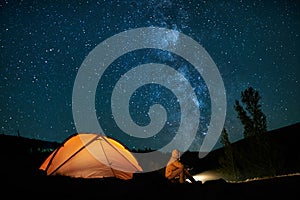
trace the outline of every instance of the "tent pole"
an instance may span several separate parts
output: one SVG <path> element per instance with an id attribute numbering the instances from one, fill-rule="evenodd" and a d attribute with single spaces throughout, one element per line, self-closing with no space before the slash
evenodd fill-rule
<path id="1" fill-rule="evenodd" d="M 116 176 L 116 175 L 112 167 L 111 168 L 111 163 L 110 163 L 106 153 L 103 147 L 101 140 L 99 142 L 101 146 L 102 150 L 103 151 L 108 164 L 114 176 L 115 178 Z M 102 139 L 104 138 L 102 137 L 101 137 Z M 107 142 L 109 143 L 108 140 Z"/>
<path id="2" fill-rule="evenodd" d="M 67 159 L 53 171 L 52 171 L 50 175 L 51 175 L 61 168 L 65 163 L 66 163 L 72 158 L 76 155 L 87 146 L 90 144 L 100 136 L 98 135 L 96 136 L 92 139 L 86 144 L 84 145 L 78 150 Z"/>

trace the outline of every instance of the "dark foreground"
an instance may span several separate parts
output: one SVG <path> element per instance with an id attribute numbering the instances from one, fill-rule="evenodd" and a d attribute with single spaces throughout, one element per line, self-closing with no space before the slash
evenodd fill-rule
<path id="1" fill-rule="evenodd" d="M 133 179 L 127 181 L 113 178 L 95 179 L 80 179 L 65 177 L 48 177 L 37 169 L 48 155 L 48 152 L 43 155 L 39 152 L 30 151 L 36 147 L 45 146 L 45 144 L 37 145 L 39 141 L 26 140 L 20 137 L 10 137 L 2 135 L 0 141 L 1 157 L 0 174 L 1 182 L 0 191 L 3 199 L 88 199 L 92 198 L 103 199 L 105 198 L 114 199 L 118 198 L 135 200 L 154 199 L 171 199 L 169 197 L 176 199 L 223 200 L 227 199 L 232 200 L 277 199 L 298 199 L 300 194 L 300 175 L 279 177 L 275 178 L 239 183 L 229 183 L 221 179 L 208 181 L 203 184 L 200 182 L 193 184 L 189 183 L 179 184 L 170 182 L 165 179 L 161 172 L 156 172 L 135 174 Z M 290 159 L 298 159 L 299 157 L 295 156 Z M 298 166 L 294 171 L 299 172 Z"/>
<path id="2" fill-rule="evenodd" d="M 64 198 L 71 199 L 88 199 L 92 197 L 96 197 L 100 199 L 104 197 L 108 197 L 112 199 L 118 198 L 127 199 L 162 199 L 168 196 L 178 199 L 207 199 L 211 200 L 218 199 L 254 199 L 271 198 L 280 199 L 278 198 L 290 199 L 299 196 L 300 192 L 299 188 L 300 176 L 281 177 L 263 180 L 240 183 L 229 183 L 221 179 L 219 180 L 208 181 L 203 184 L 199 182 L 193 184 L 189 183 L 182 184 L 169 182 L 160 174 L 155 172 L 146 174 L 136 174 L 132 180 L 121 180 L 112 178 L 98 179 L 80 179 L 65 177 L 49 177 L 39 173 L 34 173 L 20 174 L 20 171 L 13 173 L 11 171 L 3 174 L 1 181 L 2 183 L 1 194 L 6 196 L 10 199 L 23 197 L 22 198 L 40 199 L 42 198 L 53 199 L 59 199 Z"/>

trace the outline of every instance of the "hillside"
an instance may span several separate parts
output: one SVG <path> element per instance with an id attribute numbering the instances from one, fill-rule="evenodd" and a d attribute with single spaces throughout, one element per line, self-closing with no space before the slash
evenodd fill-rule
<path id="1" fill-rule="evenodd" d="M 0 137 L 1 158 L 5 161 L 1 168 L 10 168 L 16 166 L 23 166 L 32 170 L 36 170 L 43 161 L 55 148 L 59 146 L 59 143 L 26 138 L 22 137 L 5 135 L 3 133 Z M 277 169 L 277 174 L 300 173 L 300 153 L 299 149 L 300 133 L 300 122 L 292 125 L 267 132 L 267 139 L 271 145 L 272 157 L 276 160 L 275 164 L 281 169 Z M 199 159 L 198 152 L 185 152 L 181 158 L 184 163 L 192 169 L 192 173 L 195 174 L 203 171 L 210 170 L 219 169 L 220 165 L 219 161 L 220 157 L 224 156 L 224 147 L 211 152 L 203 158 Z M 253 142 L 251 138 L 245 138 L 247 139 L 242 139 L 232 144 L 233 148 L 234 149 L 239 152 L 245 152 L 249 154 L 254 154 L 257 152 L 250 150 L 254 148 L 251 145 Z M 168 156 L 167 154 L 162 156 Z"/>
<path id="2" fill-rule="evenodd" d="M 243 169 L 242 170 L 243 179 L 256 177 L 257 176 L 271 176 L 270 171 L 273 170 L 278 175 L 294 173 L 300 173 L 300 153 L 299 149 L 300 133 L 300 122 L 292 125 L 266 132 L 266 137 L 264 141 L 268 144 L 268 149 L 269 153 L 264 152 L 266 155 L 260 155 L 264 153 L 258 153 L 258 144 L 256 144 L 254 138 L 245 138 L 231 144 L 232 148 L 235 153 L 235 157 L 236 163 L 240 165 Z M 183 162 L 193 167 L 194 174 L 208 170 L 217 170 L 221 168 L 220 162 L 220 158 L 225 156 L 224 153 L 224 148 L 220 148 L 213 151 L 203 158 L 199 160 L 198 152 L 186 152 L 182 157 Z M 259 159 L 263 156 L 265 159 L 270 159 L 272 163 L 272 166 L 264 167 L 266 166 L 260 166 L 259 171 L 264 171 L 265 174 L 255 174 L 259 164 L 265 160 Z M 239 163 L 239 161 L 244 163 Z"/>
<path id="3" fill-rule="evenodd" d="M 220 180 L 208 181 L 201 185 L 201 182 L 194 184 L 176 184 L 168 182 L 161 173 L 162 171 L 147 173 L 135 174 L 133 179 L 129 181 L 125 181 L 108 178 L 95 180 L 63 177 L 49 177 L 39 172 L 38 168 L 44 160 L 59 144 L 54 142 L 43 141 L 14 136 L 0 135 L 1 160 L 1 169 L 0 175 L 3 187 L 1 189 L 3 195 L 9 195 L 11 198 L 20 196 L 34 198 L 41 198 L 45 196 L 55 198 L 59 197 L 78 198 L 99 197 L 100 194 L 111 198 L 120 198 L 129 199 L 162 198 L 167 195 L 177 198 L 186 198 L 186 196 L 196 196 L 202 199 L 244 199 L 269 198 L 275 196 L 285 198 L 299 194 L 297 186 L 300 180 L 300 175 L 286 176 L 264 179 L 258 179 L 255 181 L 238 183 L 238 182 L 233 183 Z M 282 174 L 289 172 L 299 172 L 300 167 L 299 151 L 297 145 L 299 138 L 299 133 L 300 123 L 294 125 L 275 130 L 268 133 L 274 146 L 282 154 L 278 154 L 278 160 L 284 164 Z M 216 169 L 220 167 L 218 161 L 219 157 L 223 155 L 223 149 L 218 149 L 210 153 L 205 157 L 199 160 L 198 152 L 186 152 L 182 157 L 182 161 L 192 168 L 193 173 L 198 173 L 203 171 Z M 249 145 L 250 140 L 242 140 L 232 144 L 238 149 L 242 149 Z"/>

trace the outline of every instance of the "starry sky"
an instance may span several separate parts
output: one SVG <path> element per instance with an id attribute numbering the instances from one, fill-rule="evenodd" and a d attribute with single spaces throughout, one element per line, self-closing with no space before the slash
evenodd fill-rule
<path id="1" fill-rule="evenodd" d="M 1 57 L 0 63 L 0 127 L 3 134 L 16 135 L 18 130 L 21 136 L 44 140 L 61 142 L 71 135 L 77 132 L 72 113 L 72 95 L 75 78 L 84 60 L 95 47 L 106 39 L 124 31 L 142 27 L 158 27 L 170 29 L 183 33 L 198 42 L 209 54 L 215 63 L 223 80 L 226 91 L 227 108 L 224 126 L 227 130 L 231 143 L 243 138 L 243 128 L 234 109 L 234 101 L 240 98 L 241 92 L 250 86 L 259 91 L 261 98 L 262 109 L 266 116 L 268 130 L 283 127 L 300 121 L 300 95 L 299 36 L 300 8 L 299 1 L 288 0 L 266 1 L 253 0 L 225 1 L 168 0 L 104 1 L 70 1 L 22 0 L 16 1 L 2 0 L 0 4 L 0 19 L 1 23 L 0 38 Z M 189 62 L 175 54 L 157 49 L 142 49 L 125 54 L 114 61 L 104 73 L 103 78 L 99 81 L 95 98 L 95 107 L 98 120 L 105 134 L 115 138 L 131 149 L 160 148 L 173 138 L 180 125 L 180 105 L 171 90 L 158 84 L 147 84 L 137 89 L 130 99 L 129 109 L 133 121 L 141 127 L 150 123 L 148 113 L 149 107 L 154 104 L 161 104 L 167 111 L 167 122 L 163 129 L 152 138 L 135 138 L 125 134 L 113 119 L 111 108 L 111 97 L 113 88 L 120 77 L 137 66 L 151 62 L 165 64 L 180 72 L 191 84 L 197 97 L 197 105 L 201 114 L 197 134 L 190 148 L 197 151 L 206 134 L 209 124 L 211 112 L 210 96 L 206 83 Z M 218 142 L 214 148 L 221 147 Z"/>

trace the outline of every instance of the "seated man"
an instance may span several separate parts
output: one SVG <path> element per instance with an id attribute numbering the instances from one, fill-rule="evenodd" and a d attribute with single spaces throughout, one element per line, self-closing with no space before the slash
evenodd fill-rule
<path id="1" fill-rule="evenodd" d="M 176 149 L 175 148 L 172 152 L 172 154 L 170 160 L 169 160 L 165 169 L 165 177 L 169 180 L 174 180 L 174 179 L 179 177 L 179 181 L 180 183 L 184 183 L 186 178 L 190 180 L 193 183 L 197 181 L 192 177 L 188 171 L 180 161 L 180 152 Z"/>

